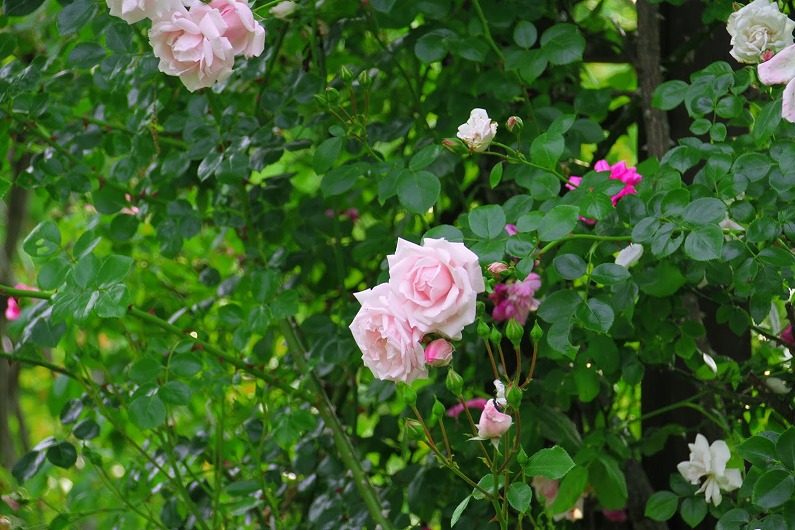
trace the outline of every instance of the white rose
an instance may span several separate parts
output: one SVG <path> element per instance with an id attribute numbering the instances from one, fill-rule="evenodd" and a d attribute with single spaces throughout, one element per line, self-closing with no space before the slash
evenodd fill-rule
<path id="1" fill-rule="evenodd" d="M 468 121 L 458 127 L 457 137 L 461 139 L 468 147 L 471 151 L 478 152 L 482 152 L 486 150 L 496 135 L 497 127 L 497 122 L 490 119 L 487 113 L 484 109 L 476 108 L 471 111 Z"/>
<path id="2" fill-rule="evenodd" d="M 629 268 L 637 263 L 638 263 L 644 252 L 644 247 L 640 244 L 632 243 L 619 252 L 615 259 L 615 263 L 624 267 Z"/>
<path id="3" fill-rule="evenodd" d="M 291 16 L 296 10 L 298 6 L 295 2 L 287 0 L 280 2 L 269 10 L 270 14 L 279 19 L 284 20 Z"/>
<path id="4" fill-rule="evenodd" d="M 705 481 L 696 493 L 705 493 L 706 502 L 717 506 L 722 502 L 721 490 L 728 492 L 739 488 L 742 484 L 742 477 L 739 469 L 726 469 L 726 465 L 731 457 L 727 444 L 721 440 L 717 440 L 710 445 L 707 439 L 701 434 L 697 434 L 695 443 L 688 445 L 690 449 L 690 460 L 677 464 L 677 469 L 686 480 L 692 484 L 697 485 L 703 477 Z"/>
<path id="5" fill-rule="evenodd" d="M 121 18 L 129 24 L 135 23 L 147 18 L 152 19 L 165 14 L 176 11 L 184 10 L 183 4 L 181 0 L 106 0 L 111 15 Z"/>
<path id="6" fill-rule="evenodd" d="M 762 53 L 768 50 L 778 51 L 794 42 L 792 33 L 795 28 L 795 23 L 784 14 L 780 12 L 776 3 L 769 0 L 756 0 L 730 15 L 726 29 L 731 36 L 732 49 L 730 53 L 738 62 L 756 64 L 760 62 Z"/>

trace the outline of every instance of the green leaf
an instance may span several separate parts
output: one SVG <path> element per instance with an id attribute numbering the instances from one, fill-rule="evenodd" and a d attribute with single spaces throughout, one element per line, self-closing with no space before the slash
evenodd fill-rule
<path id="1" fill-rule="evenodd" d="M 208 153 L 201 161 L 197 169 L 197 175 L 200 181 L 204 182 L 214 175 L 215 175 L 221 166 L 223 159 L 223 153 L 213 150 Z"/>
<path id="2" fill-rule="evenodd" d="M 493 166 L 490 172 L 489 179 L 490 187 L 493 189 L 497 187 L 502 180 L 503 172 L 503 164 L 504 163 L 500 162 Z"/>
<path id="3" fill-rule="evenodd" d="M 668 262 L 664 262 L 659 264 L 653 269 L 641 272 L 635 274 L 636 280 L 641 291 L 652 296 L 659 297 L 666 297 L 671 295 L 677 291 L 686 283 L 686 279 L 681 273 L 679 268 Z"/>
<path id="4" fill-rule="evenodd" d="M 506 217 L 503 208 L 497 205 L 488 205 L 478 207 L 471 211 L 468 217 L 469 226 L 473 233 L 481 238 L 488 239 L 494 239 L 505 234 Z"/>
<path id="5" fill-rule="evenodd" d="M 23 250 L 32 257 L 48 257 L 54 255 L 60 250 L 61 240 L 61 235 L 59 230 L 55 223 L 49 219 L 38 224 L 31 233 L 26 238 L 23 243 Z"/>
<path id="6" fill-rule="evenodd" d="M 446 37 L 451 33 L 447 30 L 434 30 L 420 37 L 415 44 L 414 49 L 415 54 L 423 63 L 431 63 L 443 59 L 447 54 Z"/>
<path id="7" fill-rule="evenodd" d="M 725 204 L 717 198 L 708 197 L 697 199 L 687 205 L 684 210 L 683 217 L 684 221 L 693 225 L 698 225 L 715 224 L 723 221 L 726 216 L 727 209 Z"/>
<path id="8" fill-rule="evenodd" d="M 768 174 L 772 166 L 772 162 L 769 156 L 758 153 L 751 152 L 740 155 L 735 161 L 732 167 L 732 172 L 735 176 L 735 178 L 740 177 L 744 178 L 751 182 L 755 182 L 764 179 Z"/>
<path id="9" fill-rule="evenodd" d="M 398 197 L 401 204 L 409 211 L 416 214 L 424 214 L 435 204 L 438 199 L 441 189 L 441 185 L 437 176 L 427 171 L 406 171 L 401 173 L 398 183 Z"/>
<path id="10" fill-rule="evenodd" d="M 551 513 L 563 513 L 573 507 L 585 489 L 588 483 L 589 477 L 588 469 L 584 467 L 577 465 L 569 471 L 569 473 L 564 477 L 559 486 L 558 493 L 551 507 Z"/>
<path id="11" fill-rule="evenodd" d="M 105 49 L 97 44 L 93 43 L 80 43 L 69 53 L 68 62 L 78 68 L 91 68 L 100 62 L 106 55 Z"/>
<path id="12" fill-rule="evenodd" d="M 575 465 L 573 461 L 566 450 L 559 446 L 555 445 L 554 447 L 542 449 L 531 456 L 524 468 L 525 473 L 532 477 L 540 475 L 555 480 L 563 478 Z"/>
<path id="13" fill-rule="evenodd" d="M 737 448 L 739 455 L 753 465 L 763 469 L 767 467 L 770 463 L 776 459 L 777 454 L 774 442 L 763 436 L 755 435 L 742 442 Z"/>
<path id="14" fill-rule="evenodd" d="M 233 482 L 226 487 L 226 492 L 232 496 L 241 496 L 250 495 L 262 488 L 262 482 L 258 480 L 242 480 Z"/>
<path id="15" fill-rule="evenodd" d="M 158 389 L 157 395 L 161 398 L 163 402 L 173 405 L 185 405 L 189 404 L 191 396 L 191 390 L 186 384 L 180 381 L 169 381 Z"/>
<path id="16" fill-rule="evenodd" d="M 341 166 L 326 173 L 323 177 L 320 188 L 324 196 L 329 197 L 343 194 L 351 189 L 359 178 L 365 172 L 364 165 L 359 163 Z"/>
<path id="17" fill-rule="evenodd" d="M 762 108 L 756 117 L 752 128 L 751 135 L 758 145 L 764 143 L 772 135 L 782 119 L 782 100 L 779 99 L 769 103 Z"/>
<path id="18" fill-rule="evenodd" d="M 553 25 L 542 34 L 541 41 L 541 47 L 544 54 L 550 63 L 556 65 L 563 65 L 572 63 L 581 60 L 586 44 L 585 40 L 575 25 L 564 23 Z"/>
<path id="19" fill-rule="evenodd" d="M 540 306 L 537 313 L 540 318 L 547 322 L 552 323 L 560 322 L 569 318 L 573 315 L 579 305 L 582 301 L 577 292 L 567 289 L 563 289 L 552 293 L 546 296 Z"/>
<path id="20" fill-rule="evenodd" d="M 458 522 L 460 518 L 464 511 L 467 507 L 472 496 L 468 496 L 460 502 L 454 510 L 452 515 L 450 524 L 451 528 Z"/>
<path id="21" fill-rule="evenodd" d="M 681 504 L 680 511 L 682 518 L 692 529 L 698 526 L 705 517 L 708 511 L 708 507 L 705 500 L 701 495 L 696 497 L 689 497 L 684 499 Z"/>
<path id="22" fill-rule="evenodd" d="M 686 82 L 678 80 L 672 80 L 660 84 L 654 91 L 652 98 L 652 105 L 657 108 L 666 111 L 671 110 L 681 104 L 684 100 L 689 86 Z"/>
<path id="23" fill-rule="evenodd" d="M 602 263 L 593 269 L 591 275 L 591 279 L 596 282 L 605 285 L 611 285 L 622 282 L 632 277 L 631 275 L 625 267 L 614 263 Z"/>
<path id="24" fill-rule="evenodd" d="M 507 499 L 509 503 L 514 509 L 520 513 L 526 513 L 530 508 L 532 497 L 532 488 L 527 484 L 519 482 L 515 482 L 509 486 L 507 494 Z"/>
<path id="25" fill-rule="evenodd" d="M 568 280 L 575 280 L 585 274 L 587 266 L 586 262 L 579 256 L 575 254 L 563 254 L 555 257 L 553 261 L 553 266 L 560 276 Z"/>
<path id="26" fill-rule="evenodd" d="M 483 476 L 478 483 L 478 486 L 482 489 L 488 492 L 495 492 L 495 485 L 494 476 L 490 473 Z M 471 496 L 477 500 L 481 500 L 485 498 L 485 496 L 479 489 L 473 489 Z M 502 488 L 504 480 L 503 475 L 499 475 L 496 487 L 498 490 Z"/>
<path id="27" fill-rule="evenodd" d="M 547 169 L 554 169 L 564 150 L 565 144 L 563 136 L 559 134 L 551 134 L 545 132 L 536 137 L 531 144 L 530 155 L 532 162 L 537 165 Z"/>
<path id="28" fill-rule="evenodd" d="M 600 379 L 595 369 L 583 365 L 577 367 L 574 371 L 574 381 L 577 392 L 578 398 L 581 402 L 588 403 L 592 401 L 599 395 L 600 389 Z"/>
<path id="29" fill-rule="evenodd" d="M 795 490 L 795 479 L 792 474 L 786 471 L 777 469 L 765 472 L 755 483 L 752 494 L 752 500 L 753 504 L 765 510 L 770 510 L 783 504 L 791 499 Z"/>
<path id="30" fill-rule="evenodd" d="M 409 162 L 409 169 L 413 171 L 419 171 L 434 163 L 439 156 L 442 148 L 434 143 L 423 148 L 412 157 Z"/>
<path id="31" fill-rule="evenodd" d="M 48 448 L 46 456 L 48 460 L 55 466 L 63 468 L 68 468 L 74 465 L 77 459 L 77 452 L 74 446 L 70 442 L 63 441 Z"/>
<path id="32" fill-rule="evenodd" d="M 314 155 L 312 164 L 314 171 L 318 174 L 324 174 L 332 167 L 334 163 L 339 157 L 343 144 L 343 137 L 332 137 L 322 142 L 316 149 Z"/>
<path id="33" fill-rule="evenodd" d="M 202 359 L 195 354 L 190 352 L 176 354 L 170 361 L 169 366 L 169 372 L 182 377 L 191 377 L 201 371 L 203 367 Z"/>
<path id="34" fill-rule="evenodd" d="M 132 258 L 121 255 L 109 255 L 103 259 L 102 263 L 96 275 L 95 282 L 99 287 L 106 287 L 113 284 L 121 282 L 128 274 L 133 264 Z"/>
<path id="35" fill-rule="evenodd" d="M 645 509 L 644 515 L 651 519 L 659 522 L 666 521 L 672 517 L 676 512 L 678 505 L 679 498 L 673 493 L 669 491 L 660 491 L 653 494 L 648 500 Z"/>
<path id="36" fill-rule="evenodd" d="M 10 190 L 11 186 L 11 182 L 6 179 L 7 178 L 0 177 L 0 199 L 2 199 L 7 193 Z"/>
<path id="37" fill-rule="evenodd" d="M 61 410 L 59 417 L 62 424 L 67 425 L 76 421 L 82 412 L 84 407 L 83 403 L 81 399 L 73 399 L 66 402 L 66 403 Z"/>
<path id="38" fill-rule="evenodd" d="M 626 478 L 616 462 L 611 458 L 600 455 L 589 467 L 589 480 L 595 491 L 597 498 L 604 509 L 622 509 L 626 504 L 628 496 Z"/>
<path id="39" fill-rule="evenodd" d="M 517 46 L 527 49 L 531 48 L 537 40 L 538 34 L 536 27 L 531 22 L 524 20 L 520 20 L 514 29 L 513 35 L 513 39 Z"/>
<path id="40" fill-rule="evenodd" d="M 77 424 L 71 433 L 78 439 L 83 440 L 90 440 L 97 437 L 100 433 L 100 428 L 96 421 L 90 419 L 86 419 Z"/>
<path id="41" fill-rule="evenodd" d="M 757 256 L 757 258 L 760 262 L 778 267 L 789 267 L 795 265 L 795 255 L 790 251 L 775 247 L 767 247 L 760 252 Z"/>
<path id="42" fill-rule="evenodd" d="M 58 15 L 57 23 L 60 34 L 65 35 L 70 34 L 76 31 L 88 22 L 94 13 L 96 3 L 89 0 L 77 0 L 65 6 Z"/>
<path id="43" fill-rule="evenodd" d="M 716 530 L 740 530 L 744 527 L 745 523 L 748 523 L 750 519 L 750 514 L 745 510 L 736 508 L 730 510 L 721 516 L 716 526 Z"/>
<path id="44" fill-rule="evenodd" d="M 128 375 L 131 381 L 141 385 L 154 383 L 157 379 L 160 373 L 161 367 L 161 363 L 157 360 L 151 357 L 146 357 L 137 361 L 130 366 Z"/>
<path id="45" fill-rule="evenodd" d="M 130 403 L 128 410 L 130 420 L 138 427 L 142 429 L 152 429 L 164 423 L 166 418 L 166 409 L 161 399 L 157 396 L 141 396 Z"/>
<path id="46" fill-rule="evenodd" d="M 607 333 L 612 326 L 615 316 L 612 307 L 606 303 L 595 298 L 591 298 L 584 304 L 579 305 L 576 311 L 576 316 L 578 321 L 584 328 L 601 333 Z"/>
<path id="47" fill-rule="evenodd" d="M 34 450 L 24 455 L 13 467 L 11 471 L 12 475 L 20 482 L 25 482 L 34 476 L 42 467 L 46 459 L 46 452 L 42 450 Z"/>
<path id="48" fill-rule="evenodd" d="M 684 251 L 687 256 L 697 261 L 707 261 L 717 259 L 721 257 L 724 241 L 723 233 L 721 229 L 718 225 L 705 225 L 697 228 L 687 236 L 684 245 Z"/>
<path id="49" fill-rule="evenodd" d="M 795 471 L 795 427 L 791 427 L 780 435 L 776 444 L 776 452 L 781 462 L 788 468 L 793 471 Z"/>
<path id="50" fill-rule="evenodd" d="M 571 232 L 575 227 L 578 221 L 579 215 L 579 208 L 572 205 L 557 205 L 546 213 L 540 223 L 538 230 L 539 238 L 543 241 L 554 241 L 562 238 Z"/>
<path id="51" fill-rule="evenodd" d="M 3 0 L 3 10 L 5 15 L 10 16 L 24 16 L 29 14 L 36 10 L 45 0 Z"/>

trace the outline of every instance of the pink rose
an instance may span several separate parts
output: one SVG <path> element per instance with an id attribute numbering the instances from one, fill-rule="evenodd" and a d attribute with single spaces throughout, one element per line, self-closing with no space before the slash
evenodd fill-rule
<path id="1" fill-rule="evenodd" d="M 154 19 L 161 15 L 175 11 L 184 11 L 184 7 L 181 0 L 106 0 L 111 15 L 117 17 L 121 18 L 129 24 L 135 23 L 147 18 Z"/>
<path id="2" fill-rule="evenodd" d="M 364 364 L 372 371 L 376 378 L 384 380 L 410 382 L 418 378 L 427 377 L 423 348 L 420 342 L 422 335 L 402 314 L 394 312 L 400 307 L 395 302 L 388 284 L 380 284 L 373 288 L 354 294 L 362 306 L 350 326 L 351 331 L 357 344 L 361 350 Z"/>
<path id="3" fill-rule="evenodd" d="M 611 166 L 606 160 L 598 160 L 594 166 L 594 170 L 598 172 L 605 172 L 610 171 L 609 179 L 618 180 L 624 184 L 624 187 L 610 198 L 614 207 L 621 198 L 627 195 L 632 195 L 637 193 L 635 186 L 642 182 L 642 177 L 634 167 L 628 167 L 623 160 Z M 578 188 L 582 181 L 582 177 L 576 176 L 570 176 L 565 187 L 571 190 Z M 580 218 L 589 224 L 595 223 L 595 221 L 590 219 Z"/>
<path id="4" fill-rule="evenodd" d="M 7 305 L 5 311 L 5 318 L 9 321 L 13 321 L 18 320 L 21 314 L 21 310 L 15 298 L 9 297 L 7 300 Z"/>
<path id="5" fill-rule="evenodd" d="M 213 0 L 209 5 L 218 10 L 227 26 L 224 36 L 229 39 L 234 51 L 235 55 L 242 54 L 248 58 L 258 56 L 264 51 L 265 31 L 263 27 L 255 21 L 252 11 L 246 1 L 232 0 Z"/>
<path id="6" fill-rule="evenodd" d="M 234 49 L 229 39 L 224 36 L 229 27 L 218 10 L 204 4 L 196 4 L 188 11 L 176 11 L 171 13 L 169 17 L 155 21 L 149 33 L 149 39 L 155 55 L 160 59 L 159 67 L 162 72 L 171 75 L 179 76 L 185 86 L 191 91 L 210 86 L 229 77 L 234 64 Z"/>
<path id="7" fill-rule="evenodd" d="M 513 319 L 524 326 L 530 311 L 535 311 L 541 303 L 535 297 L 535 293 L 541 288 L 541 277 L 537 274 L 531 272 L 524 281 L 504 284 L 497 284 L 489 297 L 495 306 L 492 312 L 492 318 L 498 322 Z"/>
<path id="8" fill-rule="evenodd" d="M 494 262 L 489 265 L 487 269 L 489 273 L 495 277 L 499 277 L 501 273 L 502 273 L 508 270 L 508 265 L 502 262 Z"/>
<path id="9" fill-rule="evenodd" d="M 541 476 L 535 476 L 532 480 L 532 485 L 536 492 L 536 497 L 543 498 L 546 506 L 552 505 L 558 493 L 559 485 L 559 481 Z"/>
<path id="10" fill-rule="evenodd" d="M 497 438 L 503 435 L 509 429 L 512 424 L 512 417 L 503 413 L 498 410 L 495 404 L 495 400 L 492 399 L 487 402 L 478 422 L 478 436 L 482 438 Z"/>
<path id="11" fill-rule="evenodd" d="M 399 238 L 395 254 L 388 256 L 390 277 L 389 284 L 395 295 L 395 303 L 402 313 L 407 315 L 412 325 L 424 334 L 433 332 L 455 339 L 460 338 L 463 328 L 475 320 L 475 308 L 477 294 L 485 290 L 484 280 L 478 262 L 477 256 L 462 244 L 439 239 L 426 238 L 421 246 Z"/>
<path id="12" fill-rule="evenodd" d="M 424 351 L 424 356 L 426 364 L 436 367 L 440 367 L 447 366 L 451 362 L 454 349 L 451 343 L 444 339 L 436 339 L 427 345 Z"/>
<path id="13" fill-rule="evenodd" d="M 465 408 L 469 408 L 483 410 L 487 404 L 488 400 L 484 398 L 474 398 L 464 402 L 463 404 L 459 403 L 451 407 L 446 410 L 446 415 L 449 417 L 457 418 L 460 414 L 464 412 Z"/>

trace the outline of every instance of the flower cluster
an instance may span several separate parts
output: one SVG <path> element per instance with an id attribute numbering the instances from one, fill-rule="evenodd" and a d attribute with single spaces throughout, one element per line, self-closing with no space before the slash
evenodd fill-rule
<path id="1" fill-rule="evenodd" d="M 408 382 L 427 376 L 427 365 L 438 366 L 448 364 L 452 357 L 452 346 L 446 339 L 459 340 L 464 327 L 475 320 L 476 295 L 486 289 L 477 256 L 462 244 L 441 239 L 426 238 L 421 246 L 399 238 L 395 254 L 388 256 L 390 278 L 388 282 L 355 294 L 362 307 L 349 327 L 362 353 L 363 362 L 378 379 Z M 423 348 L 423 343 L 434 335 L 438 337 Z"/>
<path id="2" fill-rule="evenodd" d="M 524 281 L 497 284 L 488 298 L 494 303 L 492 316 L 495 321 L 500 322 L 513 319 L 524 326 L 530 311 L 535 311 L 541 303 L 535 297 L 535 293 L 541 288 L 541 278 L 538 274 L 530 273 Z"/>
<path id="3" fill-rule="evenodd" d="M 687 445 L 690 449 L 690 460 L 682 462 L 677 465 L 677 469 L 688 482 L 695 485 L 699 484 L 702 478 L 706 479 L 696 493 L 705 493 L 706 501 L 717 506 L 722 502 L 721 490 L 728 492 L 739 488 L 742 484 L 742 477 L 739 469 L 727 469 L 726 466 L 731 456 L 727 444 L 722 440 L 717 440 L 710 445 L 707 439 L 701 434 L 697 434 L 695 443 Z"/>
<path id="4" fill-rule="evenodd" d="M 732 37 L 731 42 L 732 46 L 731 55 L 740 62 L 755 64 L 759 63 L 758 70 L 759 80 L 766 85 L 786 84 L 783 95 L 782 110 L 782 117 L 791 123 L 795 123 L 795 46 L 792 33 L 795 28 L 795 22 L 779 11 L 777 4 L 769 0 L 756 0 L 735 12 L 729 17 L 727 29 Z"/>
<path id="5" fill-rule="evenodd" d="M 635 167 L 628 167 L 624 161 L 611 165 L 605 160 L 599 160 L 594 166 L 594 170 L 598 172 L 610 172 L 609 178 L 613 180 L 617 180 L 623 183 L 624 187 L 610 198 L 614 207 L 620 199 L 627 195 L 633 195 L 637 193 L 636 186 L 641 182 L 643 177 L 637 171 Z M 576 188 L 582 183 L 582 177 L 576 176 L 571 176 L 566 187 L 571 190 Z"/>
<path id="6" fill-rule="evenodd" d="M 243 55 L 248 58 L 260 55 L 264 51 L 265 30 L 256 20 L 247 2 L 239 0 L 213 0 L 207 4 L 190 0 L 184 3 L 179 0 L 107 0 L 111 15 L 119 17 L 131 24 L 144 19 L 152 19 L 152 26 L 149 32 L 149 40 L 155 54 L 159 59 L 159 69 L 166 74 L 178 76 L 189 91 L 211 86 L 228 78 L 232 72 L 236 55 Z"/>

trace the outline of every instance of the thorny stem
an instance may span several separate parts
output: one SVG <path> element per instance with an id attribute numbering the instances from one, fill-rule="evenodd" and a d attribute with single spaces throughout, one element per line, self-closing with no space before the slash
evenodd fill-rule
<path id="1" fill-rule="evenodd" d="M 470 411 L 462 397 L 458 398 L 460 404 L 464 407 L 464 411 L 472 429 L 473 435 L 477 436 L 478 430 Z M 491 467 L 491 459 L 485 446 L 483 442 L 479 440 L 478 443 L 482 450 L 487 466 Z"/>

